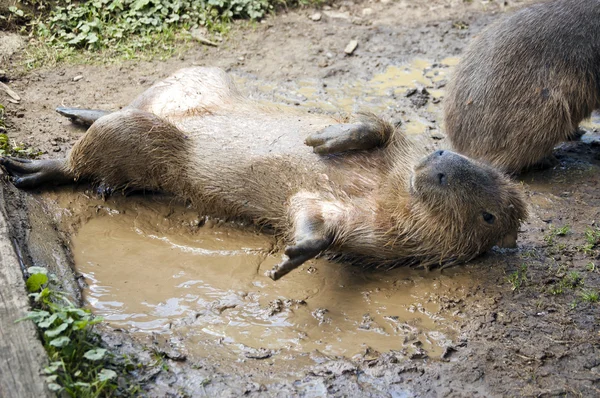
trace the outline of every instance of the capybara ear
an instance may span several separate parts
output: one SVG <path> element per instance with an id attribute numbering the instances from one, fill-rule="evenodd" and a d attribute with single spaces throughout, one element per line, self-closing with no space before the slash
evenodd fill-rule
<path id="1" fill-rule="evenodd" d="M 499 239 L 496 246 L 503 248 L 516 248 L 517 244 L 516 243 L 521 222 L 525 221 L 528 216 L 528 210 L 523 191 L 515 183 L 509 182 L 507 187 L 508 199 L 508 205 L 506 206 L 508 218 L 507 233 Z"/>
<path id="2" fill-rule="evenodd" d="M 516 248 L 517 246 L 518 228 L 508 233 L 499 240 L 496 245 L 501 248 Z"/>

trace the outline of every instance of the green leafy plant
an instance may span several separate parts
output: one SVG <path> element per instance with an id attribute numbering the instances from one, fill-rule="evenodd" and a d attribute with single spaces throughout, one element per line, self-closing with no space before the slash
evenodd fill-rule
<path id="1" fill-rule="evenodd" d="M 224 24 L 234 19 L 242 18 L 255 20 L 264 17 L 273 7 L 273 0 L 204 0 L 196 1 L 150 0 L 99 0 L 75 2 L 70 0 L 61 0 L 46 13 L 26 15 L 22 9 L 14 7 L 11 10 L 16 17 L 29 18 L 30 22 L 29 27 L 31 33 L 52 45 L 83 48 L 94 50 L 116 46 L 138 48 L 151 46 L 156 43 L 151 39 L 156 35 L 164 34 L 174 29 L 183 30 L 199 27 L 205 27 L 212 31 L 224 31 Z M 34 9 L 39 9 L 40 3 L 34 5 Z"/>
<path id="2" fill-rule="evenodd" d="M 42 152 L 31 147 L 26 146 L 25 144 L 11 145 L 8 135 L 4 133 L 0 133 L 0 156 L 11 156 L 33 158 L 40 156 Z"/>
<path id="3" fill-rule="evenodd" d="M 124 379 L 127 371 L 115 361 L 112 355 L 106 349 L 99 346 L 101 340 L 93 330 L 93 326 L 101 322 L 102 318 L 93 316 L 89 310 L 76 307 L 63 293 L 51 289 L 48 285 L 53 277 L 43 267 L 32 267 L 27 270 L 30 275 L 26 281 L 26 286 L 37 308 L 29 312 L 27 316 L 19 321 L 27 319 L 33 321 L 37 327 L 50 361 L 49 365 L 44 370 L 48 387 L 52 391 L 74 397 L 92 397 L 122 395 L 130 395 L 138 386 L 129 387 L 128 391 L 122 391 L 117 382 L 119 378 Z"/>

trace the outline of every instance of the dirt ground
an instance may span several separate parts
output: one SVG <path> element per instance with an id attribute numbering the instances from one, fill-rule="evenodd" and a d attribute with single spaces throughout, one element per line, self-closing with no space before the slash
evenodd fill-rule
<path id="1" fill-rule="evenodd" d="M 169 319 L 170 333 L 141 333 L 129 324 L 110 323 L 103 331 L 107 345 L 144 363 L 156 365 L 156 351 L 165 366 L 151 366 L 151 371 L 139 375 L 149 396 L 411 396 L 600 396 L 600 304 L 583 300 L 582 292 L 600 289 L 599 248 L 586 249 L 586 231 L 600 226 L 600 171 L 599 118 L 594 117 L 582 127 L 587 131 L 582 140 L 561 144 L 555 151 L 560 162 L 556 167 L 519 176 L 530 204 L 530 218 L 522 226 L 517 250 L 493 251 L 466 265 L 439 272 L 396 270 L 384 274 L 345 267 L 327 272 L 333 265 L 319 259 L 298 273 L 295 290 L 267 294 L 255 301 L 264 307 L 274 302 L 292 323 L 304 318 L 333 347 L 278 348 L 259 334 L 271 329 L 255 329 L 255 347 L 243 339 L 204 341 L 196 331 L 198 323 Z M 446 146 L 441 117 L 444 88 L 449 73 L 471 37 L 504 12 L 529 2 L 432 0 L 426 1 L 337 2 L 335 7 L 319 11 L 310 9 L 284 13 L 252 26 L 243 23 L 217 48 L 199 46 L 165 62 L 140 62 L 106 66 L 65 66 L 22 73 L 18 39 L 1 48 L 6 83 L 22 97 L 17 105 L 0 96 L 7 109 L 8 132 L 11 139 L 42 149 L 46 158 L 62 157 L 84 132 L 52 111 L 58 105 L 117 110 L 146 88 L 181 67 L 193 65 L 219 66 L 232 74 L 244 93 L 254 98 L 306 109 L 310 112 L 349 113 L 369 109 L 404 125 L 405 131 L 431 148 Z M 108 231 L 123 231 L 123 224 L 92 225 L 97 213 L 124 214 L 136 221 L 143 212 L 147 220 L 161 219 L 174 237 L 191 230 L 173 227 L 190 221 L 186 210 L 166 201 L 171 210 L 167 215 L 148 198 L 116 198 L 103 202 L 90 198 L 84 187 L 21 196 L 7 186 L 16 237 L 26 236 L 29 230 L 60 230 L 51 240 L 58 246 L 66 237 L 90 248 Z M 318 300 L 336 302 L 332 297 L 301 292 L 324 278 L 353 280 L 355 291 L 426 304 L 430 330 L 446 333 L 443 341 L 432 341 L 418 324 L 416 337 L 408 340 L 401 328 L 383 327 L 383 338 L 367 334 L 361 346 L 345 325 L 327 329 L 327 316 L 336 324 L 336 306 L 323 307 Z M 272 260 L 274 242 L 247 232 L 244 243 L 258 247 Z M 65 263 L 73 250 L 76 264 L 86 264 L 76 246 L 66 245 Z M 362 331 L 383 322 L 373 313 L 361 323 Z M 102 313 L 92 302 L 94 281 L 87 278 L 87 305 Z M 381 307 L 367 307 L 366 299 L 357 303 L 357 316 L 367 311 L 381 311 Z M 255 287 L 263 279 L 240 272 L 240 279 Z M 350 39 L 359 45 L 351 56 L 343 52 Z M 425 85 L 429 95 L 410 95 L 412 89 Z M 277 302 L 277 297 L 306 301 L 309 312 L 298 302 Z M 28 249 L 29 260 L 45 258 L 32 247 Z M 216 311 L 231 325 L 233 321 L 227 309 Z M 47 213 L 54 217 L 47 225 L 35 218 Z M 77 285 L 66 280 L 65 288 L 78 295 Z M 569 226 L 567 234 L 557 235 L 556 228 Z M 361 347 L 357 352 L 344 351 L 350 344 Z M 370 282 L 368 287 L 355 284 L 360 280 Z M 409 286 L 419 292 L 401 293 Z M 77 273 L 91 274 L 78 265 Z M 117 233 L 116 239 L 131 238 Z"/>

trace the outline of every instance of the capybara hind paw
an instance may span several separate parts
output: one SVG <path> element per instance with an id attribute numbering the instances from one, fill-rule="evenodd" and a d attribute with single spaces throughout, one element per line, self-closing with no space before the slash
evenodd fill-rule
<path id="1" fill-rule="evenodd" d="M 320 238 L 315 239 L 306 239 L 293 246 L 286 247 L 285 253 L 289 258 L 271 269 L 273 270 L 267 271 L 266 275 L 276 281 L 305 262 L 315 257 L 320 253 L 328 248 L 332 244 L 332 239 Z"/>
<path id="2" fill-rule="evenodd" d="M 64 160 L 36 160 L 2 157 L 0 160 L 0 166 L 6 174 L 12 177 L 12 181 L 15 186 L 23 189 L 34 188 L 48 182 L 52 182 L 58 184 L 68 182 L 71 178 L 70 174 L 64 169 Z"/>
<path id="3" fill-rule="evenodd" d="M 59 107 L 55 109 L 58 113 L 70 119 L 73 123 L 82 125 L 88 127 L 92 125 L 95 121 L 104 116 L 110 113 L 110 112 L 102 110 L 84 109 L 63 107 Z"/>
<path id="4" fill-rule="evenodd" d="M 369 124 L 359 123 L 357 124 L 339 124 L 333 125 L 312 134 L 305 139 L 305 144 L 313 147 L 314 152 L 320 154 L 327 154 L 340 153 L 355 150 L 365 150 L 377 147 L 380 143 L 380 133 Z"/>

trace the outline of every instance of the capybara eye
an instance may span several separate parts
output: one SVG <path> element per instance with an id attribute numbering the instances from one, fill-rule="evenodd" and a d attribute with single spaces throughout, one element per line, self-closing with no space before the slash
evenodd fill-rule
<path id="1" fill-rule="evenodd" d="M 484 221 L 488 223 L 489 224 L 493 224 L 495 220 L 495 216 L 489 213 L 485 212 L 484 211 L 483 216 Z"/>

